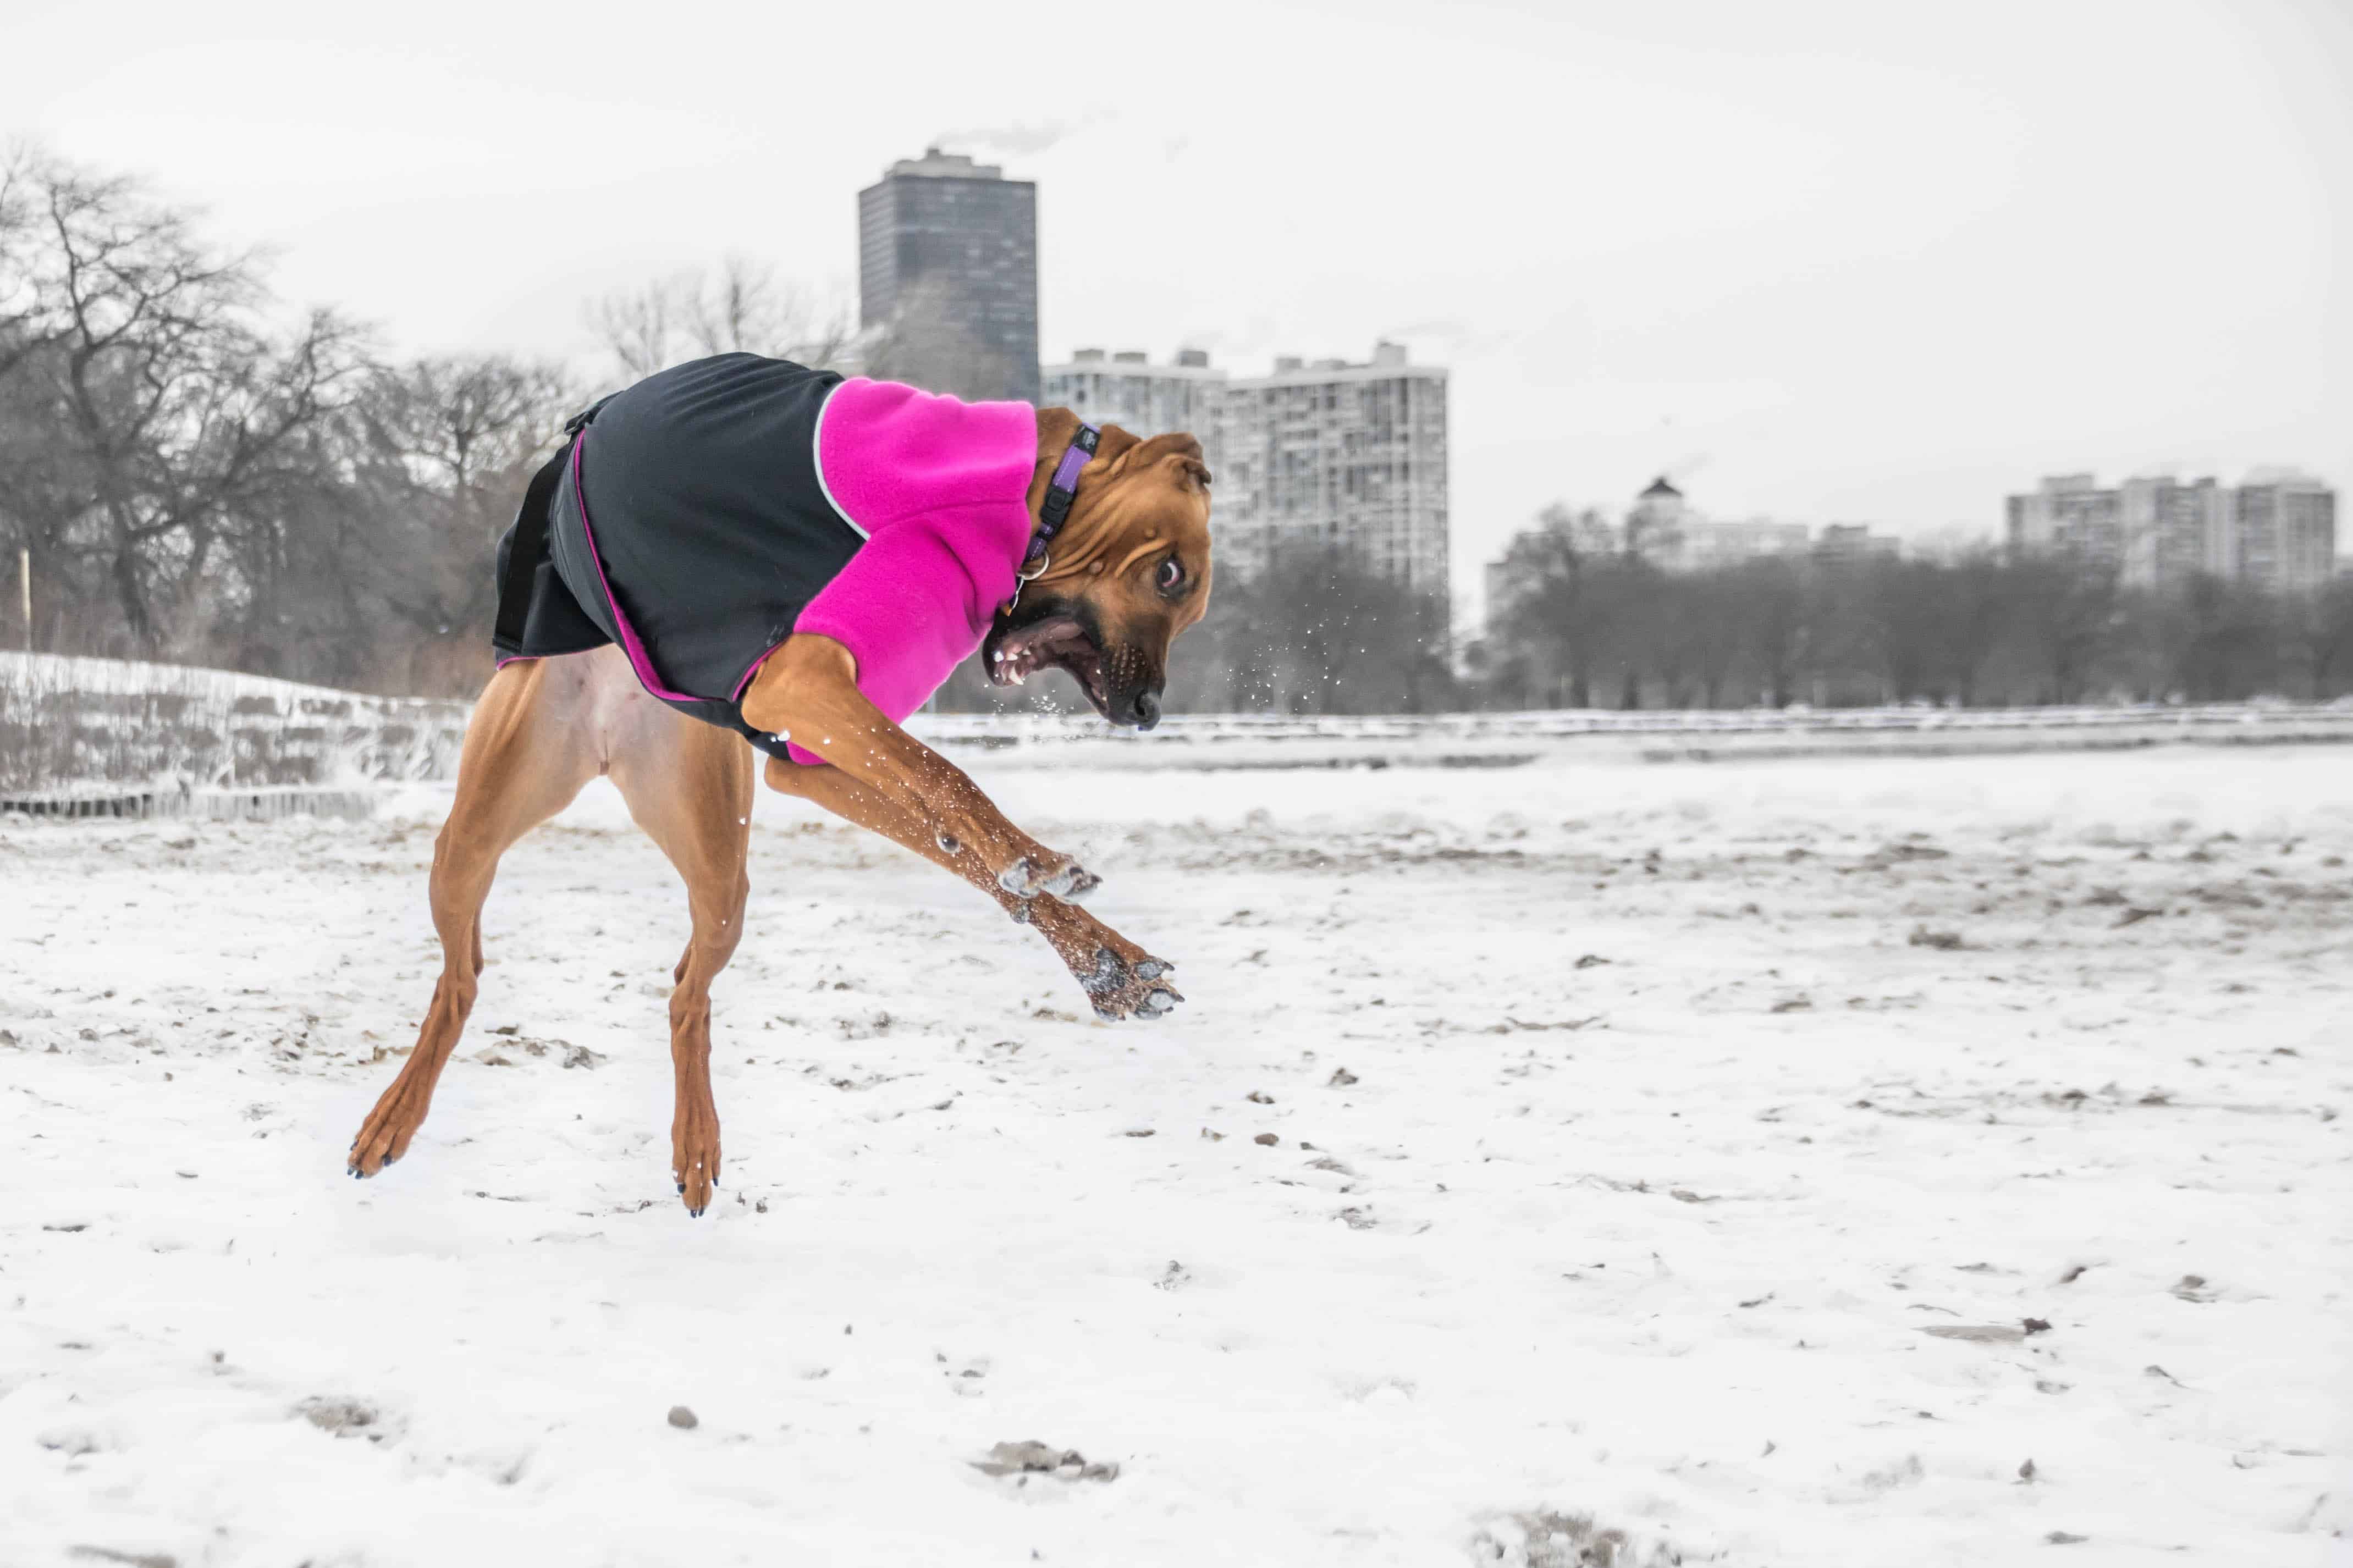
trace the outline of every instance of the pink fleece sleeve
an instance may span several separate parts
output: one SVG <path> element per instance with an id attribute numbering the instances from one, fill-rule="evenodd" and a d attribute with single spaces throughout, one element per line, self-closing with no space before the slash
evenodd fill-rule
<path id="1" fill-rule="evenodd" d="M 902 384 L 858 377 L 839 384 L 827 403 L 818 431 L 818 460 L 824 482 L 839 510 L 876 539 L 892 523 L 942 509 L 1026 496 L 1037 458 L 1036 415 L 1030 404 L 1013 402 L 968 403 Z"/>
<path id="2" fill-rule="evenodd" d="M 858 687 L 893 722 L 902 722 L 926 701 L 958 664 L 979 647 L 997 603 L 982 597 L 983 586 L 1009 595 L 1014 584 L 1001 538 L 1026 539 L 1029 521 L 1025 508 L 986 503 L 912 519 L 878 533 L 807 606 L 795 622 L 794 634 L 825 636 L 845 646 L 856 661 Z M 824 761 L 794 741 L 786 748 L 795 762 L 815 765 Z M 995 570 L 974 571 L 994 556 Z"/>

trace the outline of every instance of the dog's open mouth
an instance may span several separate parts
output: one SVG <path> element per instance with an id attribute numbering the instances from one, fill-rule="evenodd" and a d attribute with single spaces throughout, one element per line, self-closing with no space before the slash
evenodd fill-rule
<path id="1" fill-rule="evenodd" d="M 990 656 L 989 677 L 997 685 L 1022 685 L 1033 671 L 1058 668 L 1070 671 L 1100 712 L 1108 709 L 1102 652 L 1086 628 L 1074 617 L 1058 613 L 999 636 Z"/>

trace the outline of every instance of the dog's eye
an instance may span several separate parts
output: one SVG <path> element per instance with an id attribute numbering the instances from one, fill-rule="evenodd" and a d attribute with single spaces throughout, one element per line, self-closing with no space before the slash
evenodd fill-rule
<path id="1" fill-rule="evenodd" d="M 1155 577 L 1156 586 L 1163 592 L 1173 591 L 1185 581 L 1185 573 L 1181 563 L 1176 558 L 1168 558 L 1160 563 Z"/>

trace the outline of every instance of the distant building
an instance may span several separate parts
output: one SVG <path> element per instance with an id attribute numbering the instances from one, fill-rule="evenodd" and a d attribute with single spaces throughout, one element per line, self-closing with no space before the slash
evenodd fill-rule
<path id="1" fill-rule="evenodd" d="M 1695 572 L 1722 568 L 1761 558 L 1802 556 L 1809 548 L 1811 531 L 1807 524 L 1758 520 L 1740 521 L 1687 518 L 1681 525 L 1681 546 L 1672 569 Z"/>
<path id="2" fill-rule="evenodd" d="M 1801 555 L 1810 545 L 1809 525 L 1758 520 L 1741 521 L 1714 520 L 1702 515 L 1667 478 L 1661 476 L 1638 495 L 1626 518 L 1623 533 L 1623 550 L 1669 572 L 1694 572 L 1719 569 L 1762 557 Z"/>
<path id="3" fill-rule="evenodd" d="M 2284 593 L 2307 592 L 2327 584 L 2336 571 L 2336 493 L 2316 479 L 2296 474 L 2267 474 L 2252 478 L 2237 490 L 2234 536 L 2236 575 L 2242 580 Z"/>
<path id="4" fill-rule="evenodd" d="M 1219 502 L 1226 488 L 1222 435 L 1228 373 L 1210 365 L 1207 352 L 1181 350 L 1173 363 L 1154 366 L 1141 352 L 1119 352 L 1107 356 L 1102 349 L 1081 349 L 1067 363 L 1041 367 L 1043 405 L 1069 407 L 1090 422 L 1116 424 L 1144 437 L 1173 431 L 1190 432 L 1201 442 Z"/>
<path id="5" fill-rule="evenodd" d="M 1826 524 L 1812 545 L 1815 559 L 1828 565 L 1852 565 L 1876 560 L 1898 559 L 1902 554 L 1902 541 L 1894 536 L 1873 533 L 1867 524 Z"/>
<path id="6" fill-rule="evenodd" d="M 1250 568 L 1291 542 L 1345 546 L 1377 571 L 1444 598 L 1449 591 L 1448 374 L 1443 368 L 1411 364 L 1402 345 L 1382 342 L 1367 363 L 1280 357 L 1271 375 L 1227 380 L 1221 394 L 1220 459 L 1212 465 L 1219 554 Z"/>
<path id="7" fill-rule="evenodd" d="M 1001 168 L 932 148 L 921 159 L 902 160 L 859 195 L 860 323 L 879 342 L 877 371 L 968 398 L 1009 398 L 1035 402 L 1039 395 L 1035 184 L 1004 179 Z"/>
<path id="8" fill-rule="evenodd" d="M 2007 497 L 2007 533 L 2011 551 L 2023 554 L 2063 553 L 2096 566 L 2114 567 L 2122 564 L 2121 501 L 2118 491 L 2100 489 L 2090 473 L 2045 478 L 2036 493 Z"/>
<path id="9" fill-rule="evenodd" d="M 2282 592 L 2300 592 L 2325 584 L 2336 569 L 2335 495 L 2322 482 L 2304 475 L 2260 472 L 2234 490 L 2210 477 L 2185 483 L 2168 474 L 2132 478 L 2114 489 L 2102 489 L 2088 473 L 2046 478 L 2035 492 L 2006 498 L 2009 547 L 2015 555 L 2063 555 L 2116 572 L 2124 585 L 2147 589 L 2168 587 L 2201 573 Z"/>

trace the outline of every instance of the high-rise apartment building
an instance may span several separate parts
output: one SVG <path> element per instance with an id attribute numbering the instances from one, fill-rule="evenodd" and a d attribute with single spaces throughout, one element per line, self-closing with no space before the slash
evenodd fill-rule
<path id="1" fill-rule="evenodd" d="M 1279 357 L 1270 375 L 1229 380 L 1221 397 L 1220 462 L 1213 470 L 1220 555 L 1250 567 L 1291 543 L 1344 546 L 1378 572 L 1444 598 L 1450 588 L 1449 536 L 1448 374 L 1441 367 L 1411 364 L 1402 345 L 1382 342 L 1366 363 Z"/>
<path id="2" fill-rule="evenodd" d="M 1410 364 L 1403 346 L 1382 342 L 1367 363 L 1279 358 L 1268 376 L 1231 377 L 1199 350 L 1182 351 L 1173 363 L 1153 365 L 1142 353 L 1080 350 L 1070 362 L 1044 367 L 1044 401 L 1146 435 L 1186 429 L 1200 439 L 1213 479 L 1214 522 L 1219 561 L 1247 572 L 1261 568 L 1287 543 L 1346 548 L 1377 571 L 1444 597 L 1449 589 L 1448 382 L 1444 368 Z"/>
<path id="3" fill-rule="evenodd" d="M 2306 592 L 2326 585 L 2336 570 L 2336 496 L 2322 481 L 2304 475 L 2270 473 L 2253 476 L 2236 491 L 2235 548 L 2237 577 L 2282 592 Z"/>
<path id="4" fill-rule="evenodd" d="M 2117 490 L 2099 489 L 2093 474 L 2046 477 L 2035 493 L 2007 497 L 2007 533 L 2011 551 L 2024 554 L 2067 553 L 2091 564 L 2113 567 L 2122 563 L 2121 501 Z"/>
<path id="5" fill-rule="evenodd" d="M 871 335 L 874 372 L 971 399 L 1008 398 L 1035 402 L 1039 395 L 1036 193 L 1034 182 L 1004 179 L 1002 168 L 932 148 L 920 159 L 899 161 L 879 183 L 859 193 L 860 323 Z"/>
<path id="6" fill-rule="evenodd" d="M 2200 573 L 2233 576 L 2233 494 L 2210 476 L 2184 485 L 2169 475 L 2126 479 L 2116 491 L 2120 581 L 2127 586 L 2148 588 L 2181 582 Z"/>

